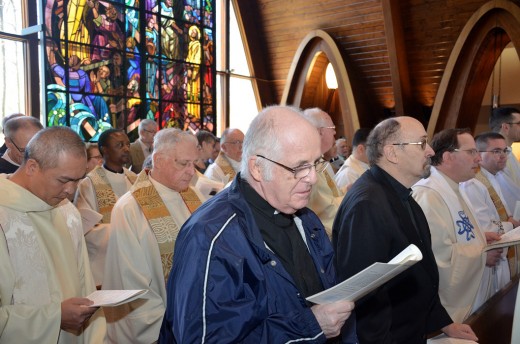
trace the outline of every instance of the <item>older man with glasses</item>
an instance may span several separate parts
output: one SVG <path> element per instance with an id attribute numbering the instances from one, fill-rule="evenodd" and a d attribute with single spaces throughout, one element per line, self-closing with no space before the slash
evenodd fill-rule
<path id="1" fill-rule="evenodd" d="M 333 234 L 333 245 L 336 251 L 336 266 L 340 280 L 348 278 L 376 262 L 387 262 L 410 244 L 414 244 L 422 251 L 423 259 L 401 275 L 358 302 L 356 306 L 357 333 L 361 343 L 426 343 L 427 334 L 441 330 L 453 337 L 477 340 L 469 326 L 453 322 L 440 301 L 438 291 L 439 274 L 432 251 L 429 227 L 423 212 L 411 196 L 411 187 L 418 181 L 430 175 L 430 157 L 435 153 L 428 144 L 426 132 L 422 124 L 416 119 L 404 116 L 388 119 L 378 124 L 371 132 L 366 143 L 370 169 L 357 180 L 344 198 L 334 223 Z"/>
<path id="2" fill-rule="evenodd" d="M 27 116 L 19 116 L 6 121 L 4 129 L 5 143 L 8 149 L 5 152 L 0 159 L 0 173 L 14 173 L 22 163 L 24 156 L 25 148 L 32 137 L 39 131 L 43 129 L 42 125 L 36 118 Z"/>
<path id="3" fill-rule="evenodd" d="M 183 224 L 205 199 L 198 191 L 189 185 L 195 173 L 194 161 L 198 155 L 197 139 L 191 133 L 168 127 L 158 132 L 154 139 L 152 158 L 153 162 L 151 170 L 143 170 L 130 190 L 117 201 L 112 212 L 110 237 L 107 249 L 107 262 L 103 282 L 103 289 L 144 289 L 149 290 L 144 300 L 139 300 L 107 310 L 109 343 L 152 343 L 157 342 L 166 305 L 166 293 L 165 286 L 171 267 L 176 237 Z"/>
<path id="4" fill-rule="evenodd" d="M 428 221 L 431 233 L 432 249 L 436 259 L 439 271 L 439 294 L 442 303 L 454 321 L 462 322 L 487 300 L 491 296 L 493 282 L 491 276 L 484 274 L 485 266 L 493 267 L 498 263 L 502 249 L 490 251 L 486 254 L 483 250 L 488 241 L 499 239 L 496 233 L 485 234 L 476 218 L 475 212 L 465 194 L 461 192 L 459 184 L 474 178 L 479 169 L 479 164 L 482 160 L 471 133 L 465 129 L 446 129 L 436 134 L 433 138 L 431 145 L 436 154 L 432 157 L 432 172 L 429 178 L 418 182 L 413 188 L 413 196 L 422 209 Z"/>
<path id="5" fill-rule="evenodd" d="M 209 165 L 205 172 L 205 176 L 211 179 L 224 184 L 225 185 L 234 178 L 240 169 L 240 165 L 242 158 L 242 147 L 244 140 L 244 134 L 241 130 L 232 128 L 226 128 L 222 134 L 220 142 L 220 152 L 213 164 Z"/>
<path id="6" fill-rule="evenodd" d="M 167 287 L 167 307 L 160 338 L 161 343 L 217 342 L 222 343 L 277 343 L 300 342 L 325 343 L 327 339 L 338 336 L 342 326 L 347 319 L 354 321 L 354 316 L 350 316 L 354 304 L 346 300 L 324 305 L 311 305 L 304 298 L 335 285 L 335 273 L 332 259 L 333 252 L 323 227 L 316 215 L 306 207 L 318 172 L 323 169 L 318 131 L 300 115 L 300 111 L 289 107 L 276 106 L 264 109 L 252 122 L 245 138 L 241 170 L 231 185 L 208 201 L 185 223 L 178 236 L 172 268 Z M 354 326 L 350 323 L 345 330 L 344 343 L 357 343 Z"/>

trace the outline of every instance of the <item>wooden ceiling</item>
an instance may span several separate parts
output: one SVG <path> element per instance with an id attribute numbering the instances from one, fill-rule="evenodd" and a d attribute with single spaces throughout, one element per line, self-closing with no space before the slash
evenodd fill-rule
<path id="1" fill-rule="evenodd" d="M 236 0 L 237 12 L 241 19 L 249 48 L 253 69 L 252 73 L 256 77 L 262 104 L 280 103 L 295 54 L 305 36 L 313 30 L 322 30 L 331 35 L 339 47 L 351 80 L 353 90 L 363 95 L 358 97 L 359 121 L 361 126 L 371 126 L 392 114 L 409 114 L 421 119 L 426 126 L 451 52 L 465 25 L 479 8 L 490 1 L 480 0 L 271 0 Z M 520 6 L 520 0 L 508 1 Z"/>

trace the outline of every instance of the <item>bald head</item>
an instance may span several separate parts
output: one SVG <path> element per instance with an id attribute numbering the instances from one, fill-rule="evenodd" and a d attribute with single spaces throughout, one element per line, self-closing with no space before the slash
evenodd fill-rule
<path id="1" fill-rule="evenodd" d="M 303 116 L 308 120 L 318 129 L 320 136 L 320 145 L 321 153 L 324 154 L 331 149 L 331 148 L 335 143 L 335 126 L 331 118 L 327 113 L 322 110 L 318 108 L 311 108 L 307 109 L 303 112 Z"/>

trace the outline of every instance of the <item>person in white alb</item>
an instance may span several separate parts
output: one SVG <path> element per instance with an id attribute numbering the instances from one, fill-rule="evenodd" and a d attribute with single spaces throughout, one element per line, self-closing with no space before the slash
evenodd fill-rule
<path id="1" fill-rule="evenodd" d="M 240 168 L 242 157 L 242 146 L 244 139 L 244 135 L 242 131 L 238 129 L 228 128 L 222 134 L 220 142 L 220 152 L 215 161 L 215 162 L 208 166 L 204 174 L 207 177 L 213 180 L 224 184 L 225 185 L 233 180 Z"/>
<path id="2" fill-rule="evenodd" d="M 520 223 L 513 218 L 510 211 L 504 201 L 502 195 L 501 188 L 496 179 L 496 175 L 505 168 L 508 149 L 504 138 L 501 134 L 493 132 L 486 132 L 475 137 L 476 144 L 481 156 L 480 167 L 480 171 L 476 173 L 476 177 L 460 184 L 461 192 L 466 195 L 470 206 L 481 229 L 485 232 L 493 232 L 502 234 L 520 225 Z M 507 250 L 503 251 L 501 259 L 495 267 L 486 267 L 484 274 L 490 274 L 492 279 L 494 292 L 498 291 L 509 282 L 511 278 L 509 266 L 507 259 Z"/>
<path id="3" fill-rule="evenodd" d="M 334 173 L 330 165 L 325 169 L 317 174 L 317 181 L 312 189 L 308 207 L 317 214 L 324 226 L 329 237 L 332 238 L 332 228 L 333 222 L 344 195 L 344 193 L 339 189 L 334 181 Z M 325 112 L 318 108 L 311 108 L 303 111 L 303 116 L 316 127 L 320 135 L 320 148 L 322 156 L 327 151 L 335 144 L 335 127 L 330 116 Z"/>
<path id="4" fill-rule="evenodd" d="M 129 192 L 119 199 L 112 211 L 110 236 L 107 252 L 107 261 L 102 289 L 145 289 L 149 292 L 141 299 L 107 310 L 108 336 L 110 343 L 152 343 L 158 340 L 161 325 L 166 305 L 166 296 L 165 283 L 171 268 L 177 234 L 184 223 L 204 200 L 201 194 L 188 185 L 195 173 L 194 160 L 198 155 L 197 140 L 191 133 L 172 128 L 160 130 L 154 140 L 154 150 L 152 156 L 152 168 L 141 172 Z"/>
<path id="5" fill-rule="evenodd" d="M 489 124 L 492 131 L 499 133 L 505 138 L 507 146 L 511 148 L 512 144 L 520 141 L 520 110 L 510 107 L 500 107 L 493 110 L 489 120 Z M 520 163 L 510 149 L 507 155 L 507 164 L 502 173 L 497 174 L 497 181 L 502 186 L 503 196 L 507 205 L 511 211 L 514 211 L 516 206 L 516 202 L 519 198 L 520 192 Z"/>
<path id="6" fill-rule="evenodd" d="M 130 144 L 128 137 L 122 130 L 110 129 L 100 135 L 98 145 L 104 161 L 102 166 L 96 167 L 79 183 L 74 202 L 80 212 L 84 214 L 98 213 L 102 216 L 100 221 L 94 225 L 84 229 L 91 267 L 97 287 L 102 284 L 105 263 L 106 247 L 109 235 L 112 209 L 118 198 L 129 190 L 136 178 L 135 174 L 124 167 L 130 160 L 129 148 Z"/>
<path id="7" fill-rule="evenodd" d="M 433 138 L 431 146 L 435 153 L 431 160 L 432 167 L 430 177 L 416 183 L 413 187 L 413 196 L 424 212 L 430 228 L 433 252 L 439 269 L 439 294 L 441 302 L 455 322 L 462 322 L 488 299 L 493 293 L 491 277 L 484 274 L 485 265 L 493 267 L 500 261 L 502 249 L 492 250 L 486 254 L 483 250 L 486 245 L 488 236 L 481 230 L 468 201 L 460 191 L 459 183 L 472 179 L 479 168 L 480 157 L 473 136 L 465 129 L 446 129 L 436 134 Z M 491 233 L 489 239 L 494 235 L 494 241 L 500 237 L 495 233 Z"/>
<path id="8" fill-rule="evenodd" d="M 355 133 L 353 137 L 352 148 L 353 146 L 352 153 L 348 158 L 343 165 L 335 175 L 335 181 L 338 187 L 345 193 L 348 189 L 365 171 L 369 169 L 368 160 L 366 153 L 366 140 L 371 130 L 367 128 L 360 128 Z"/>

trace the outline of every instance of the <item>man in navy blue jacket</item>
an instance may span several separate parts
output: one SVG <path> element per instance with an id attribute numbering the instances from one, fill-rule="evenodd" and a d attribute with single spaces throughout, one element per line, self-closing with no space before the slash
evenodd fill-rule
<path id="1" fill-rule="evenodd" d="M 160 338 L 160 343 L 239 343 L 286 343 L 290 342 L 321 343 L 340 334 L 341 327 L 347 321 L 344 343 L 356 343 L 354 316 L 349 317 L 355 305 L 347 300 L 325 305 L 310 305 L 305 298 L 336 284 L 332 248 L 322 224 L 314 213 L 306 208 L 312 187 L 317 178 L 316 174 L 325 164 L 320 158 L 320 139 L 317 130 L 294 108 L 277 106 L 264 109 L 253 121 L 245 137 L 241 172 L 237 176 L 231 186 L 201 206 L 183 226 L 177 239 L 172 270 L 167 286 L 167 307 Z"/>

